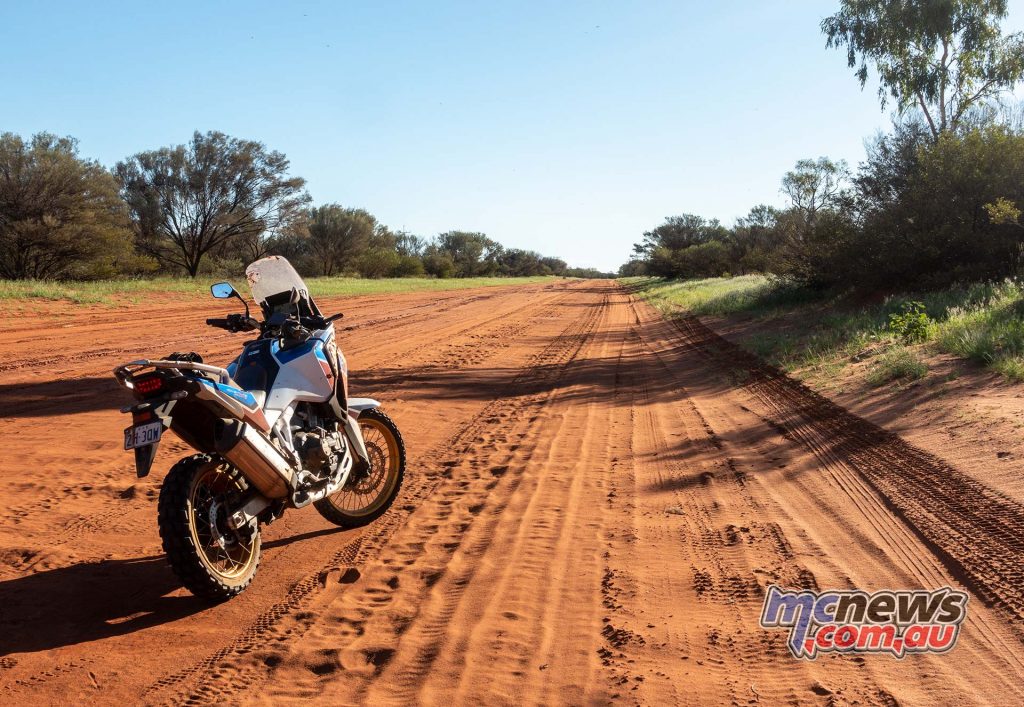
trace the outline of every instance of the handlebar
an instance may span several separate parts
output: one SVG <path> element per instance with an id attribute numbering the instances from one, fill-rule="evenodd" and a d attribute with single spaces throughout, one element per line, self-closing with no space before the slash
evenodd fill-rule
<path id="1" fill-rule="evenodd" d="M 248 331 L 260 329 L 266 329 L 266 325 L 262 325 L 256 320 L 250 317 L 239 314 L 231 314 L 224 318 L 206 318 L 206 325 L 224 329 L 230 332 Z M 279 324 L 275 322 L 272 326 L 280 326 L 283 334 L 289 338 L 307 338 L 312 335 L 311 331 L 299 321 L 292 319 L 286 319 Z M 325 327 L 330 323 L 343 317 L 343 312 L 327 317 L 315 317 L 309 325 L 315 328 Z"/>
<path id="2" fill-rule="evenodd" d="M 250 317 L 239 314 L 232 314 L 225 318 L 208 318 L 206 321 L 207 325 L 224 329 L 230 332 L 235 332 L 255 330 L 260 328 L 259 322 Z"/>

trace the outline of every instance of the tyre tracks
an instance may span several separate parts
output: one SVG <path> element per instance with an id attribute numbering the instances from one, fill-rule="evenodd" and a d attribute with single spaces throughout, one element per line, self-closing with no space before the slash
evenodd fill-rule
<path id="1" fill-rule="evenodd" d="M 740 367 L 751 374 L 745 386 L 781 418 L 786 429 L 829 464 L 851 467 L 885 502 L 889 510 L 905 521 L 936 555 L 942 559 L 954 576 L 1007 615 L 1018 628 L 1024 623 L 1024 568 L 1019 560 L 1024 554 L 1024 507 L 889 432 L 853 414 L 731 344 L 692 317 L 676 321 L 685 343 L 716 356 L 723 366 Z"/>

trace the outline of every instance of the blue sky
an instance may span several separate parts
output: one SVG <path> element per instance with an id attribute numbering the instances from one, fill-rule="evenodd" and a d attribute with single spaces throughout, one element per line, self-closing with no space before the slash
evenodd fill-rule
<path id="1" fill-rule="evenodd" d="M 193 130 L 216 130 L 262 142 L 287 154 L 315 201 L 365 207 L 390 226 L 427 236 L 449 229 L 480 230 L 508 246 L 530 248 L 581 265 L 612 269 L 628 259 L 632 244 L 666 216 L 691 211 L 730 223 L 756 203 L 780 203 L 779 178 L 799 158 L 827 155 L 857 163 L 864 157 L 864 139 L 891 124 L 870 86 L 862 92 L 840 52 L 826 50 L 818 25 L 839 1 L 738 2 L 362 2 L 12 2 L 0 5 L 0 129 L 26 135 L 42 130 L 78 137 L 82 154 L 110 165 L 134 152 L 187 141 Z M 1022 27 L 1024 0 L 1012 3 L 1007 29 Z"/>

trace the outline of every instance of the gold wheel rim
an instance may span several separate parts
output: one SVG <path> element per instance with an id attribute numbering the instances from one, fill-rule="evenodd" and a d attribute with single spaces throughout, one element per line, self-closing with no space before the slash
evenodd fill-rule
<path id="1" fill-rule="evenodd" d="M 359 423 L 370 461 L 370 468 L 363 478 L 347 482 L 343 488 L 328 497 L 334 507 L 347 515 L 358 517 L 369 515 L 377 511 L 389 497 L 397 481 L 399 468 L 399 455 L 398 444 L 392 432 L 379 420 L 368 418 L 360 419 Z"/>
<path id="2" fill-rule="evenodd" d="M 226 527 L 226 504 L 222 501 L 225 495 L 241 490 L 235 480 L 228 474 L 226 465 L 209 464 L 198 473 L 191 486 L 187 506 L 190 534 L 199 558 L 208 570 L 227 581 L 235 581 L 248 574 L 257 556 L 258 536 L 254 534 L 246 543 L 243 537 Z"/>

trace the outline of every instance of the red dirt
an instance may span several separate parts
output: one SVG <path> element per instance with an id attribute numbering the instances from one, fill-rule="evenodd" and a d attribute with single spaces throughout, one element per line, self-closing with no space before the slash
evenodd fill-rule
<path id="1" fill-rule="evenodd" d="M 410 452 L 408 483 L 392 511 L 364 531 L 337 531 L 310 509 L 290 513 L 265 530 L 265 559 L 251 588 L 230 603 L 209 607 L 178 587 L 162 556 L 155 520 L 161 474 L 187 449 L 174 439 L 163 445 L 152 477 L 136 481 L 130 455 L 120 451 L 122 395 L 108 373 L 115 364 L 139 356 L 198 349 L 214 364 L 228 361 L 240 341 L 201 325 L 224 305 L 196 300 L 30 314 L 5 327 L 0 338 L 0 433 L 6 453 L 0 464 L 0 702 L 280 703 L 312 698 L 331 703 L 790 703 L 873 704 L 1020 703 L 1023 699 L 1024 507 L 1006 483 L 997 489 L 765 367 L 693 320 L 672 324 L 609 282 L 586 282 L 326 301 L 324 309 L 347 311 L 340 340 L 351 364 L 353 394 L 378 397 L 403 429 Z M 967 620 L 955 652 L 942 656 L 831 656 L 807 663 L 788 656 L 782 634 L 757 627 L 766 585 L 861 589 L 963 587 L 971 594 Z"/>

